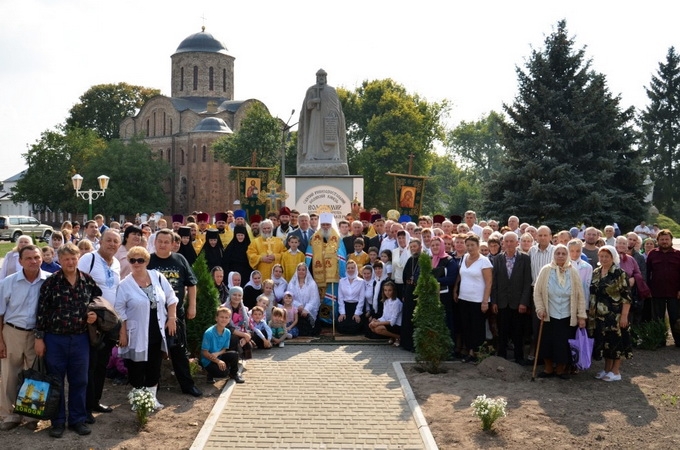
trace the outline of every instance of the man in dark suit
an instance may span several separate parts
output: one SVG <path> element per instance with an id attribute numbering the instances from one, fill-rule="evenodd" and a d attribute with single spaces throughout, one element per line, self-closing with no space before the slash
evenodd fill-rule
<path id="1" fill-rule="evenodd" d="M 369 239 L 369 247 L 375 247 L 380 250 L 383 239 L 387 236 L 385 232 L 385 221 L 380 214 L 374 214 L 371 218 L 373 228 L 377 235 Z"/>
<path id="2" fill-rule="evenodd" d="M 364 241 L 364 251 L 368 253 L 369 245 L 369 238 L 363 234 L 363 225 L 361 221 L 355 221 L 351 223 L 351 232 L 350 236 L 344 237 L 343 242 L 347 256 L 354 252 L 354 241 L 358 238 L 362 238 Z"/>
<path id="3" fill-rule="evenodd" d="M 491 296 L 492 312 L 497 314 L 498 332 L 498 356 L 507 358 L 507 340 L 511 338 L 514 346 L 515 361 L 519 364 L 525 365 L 523 346 L 523 321 L 528 318 L 527 313 L 531 300 L 531 285 L 532 281 L 531 268 L 531 260 L 529 256 L 517 251 L 518 239 L 516 233 L 506 233 L 503 238 L 505 252 L 498 255 L 493 259 L 493 278 Z"/>
<path id="4" fill-rule="evenodd" d="M 299 241 L 299 249 L 304 253 L 306 252 L 312 236 L 314 234 L 314 230 L 310 226 L 310 217 L 308 213 L 303 213 L 298 216 L 298 228 L 288 234 L 288 237 L 293 236 L 297 236 Z M 287 240 L 286 241 L 286 247 L 289 247 Z"/>

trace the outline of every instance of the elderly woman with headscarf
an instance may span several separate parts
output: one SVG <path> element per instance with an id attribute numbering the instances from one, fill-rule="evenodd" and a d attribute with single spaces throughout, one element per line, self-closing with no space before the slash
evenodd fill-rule
<path id="1" fill-rule="evenodd" d="M 456 260 L 446 253 L 445 243 L 442 238 L 437 236 L 432 238 L 430 245 L 430 249 L 432 253 L 432 263 L 433 273 L 440 287 L 440 301 L 444 307 L 446 324 L 449 329 L 451 339 L 455 341 L 453 310 L 453 301 L 452 288 L 455 284 L 458 276 L 459 269 Z"/>
<path id="2" fill-rule="evenodd" d="M 292 293 L 294 301 L 294 305 L 298 310 L 298 329 L 301 336 L 309 336 L 318 334 L 318 327 L 316 327 L 316 321 L 320 305 L 320 300 L 318 287 L 307 267 L 303 261 L 296 266 L 296 273 L 288 284 L 288 290 Z"/>
<path id="3" fill-rule="evenodd" d="M 247 228 L 241 225 L 236 225 L 233 230 L 233 237 L 227 246 L 224 252 L 223 268 L 228 272 L 236 271 L 240 274 L 242 280 L 248 280 L 253 270 L 248 262 L 247 250 L 250 244 L 250 239 Z"/>
<path id="4" fill-rule="evenodd" d="M 534 300 L 537 317 L 542 321 L 543 330 L 540 351 L 543 356 L 545 366 L 543 372 L 539 374 L 539 378 L 548 378 L 556 375 L 560 378 L 566 380 L 570 378 L 566 367 L 571 363 L 571 352 L 568 340 L 575 337 L 576 326 L 582 328 L 586 327 L 586 314 L 584 293 L 578 271 L 572 266 L 567 247 L 559 243 L 554 250 L 552 262 L 544 266 L 537 277 L 534 289 Z"/>
<path id="5" fill-rule="evenodd" d="M 597 374 L 595 378 L 610 382 L 621 380 L 620 368 L 622 358 L 632 358 L 632 345 L 628 327 L 629 323 L 628 316 L 631 304 L 631 295 L 628 276 L 624 270 L 619 267 L 620 260 L 619 255 L 613 246 L 604 246 L 598 250 L 599 266 L 594 270 L 591 288 L 591 302 L 589 314 L 590 318 L 589 327 L 594 339 L 593 359 L 598 361 L 605 358 L 605 368 Z"/>
<path id="6" fill-rule="evenodd" d="M 583 243 L 580 239 L 573 239 L 568 242 L 567 246 L 569 251 L 570 260 L 573 267 L 578 271 L 584 292 L 586 311 L 589 307 L 590 287 L 592 276 L 593 268 L 587 261 L 587 257 L 584 259 L 582 251 Z"/>
<path id="7" fill-rule="evenodd" d="M 636 259 L 628 254 L 628 241 L 627 237 L 622 235 L 615 238 L 615 246 L 616 250 L 619 255 L 619 267 L 626 273 L 631 291 L 631 306 L 629 314 L 629 323 L 638 325 L 642 318 L 645 299 L 651 297 L 651 292 L 642 274 Z"/>

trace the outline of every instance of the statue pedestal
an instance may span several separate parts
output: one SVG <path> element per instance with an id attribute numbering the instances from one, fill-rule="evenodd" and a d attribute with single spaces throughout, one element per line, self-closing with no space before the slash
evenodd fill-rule
<path id="1" fill-rule="evenodd" d="M 297 166 L 297 175 L 318 175 L 343 176 L 347 177 L 349 173 L 348 164 L 337 161 L 332 161 L 309 161 L 299 162 Z"/>
<path id="2" fill-rule="evenodd" d="M 286 204 L 289 208 L 297 210 L 301 213 L 317 213 L 318 208 L 323 207 L 334 214 L 336 221 L 344 218 L 351 210 L 351 202 L 355 197 L 363 204 L 364 183 L 363 177 L 350 175 L 340 176 L 299 176 L 289 176 L 285 178 L 285 192 L 289 194 Z"/>

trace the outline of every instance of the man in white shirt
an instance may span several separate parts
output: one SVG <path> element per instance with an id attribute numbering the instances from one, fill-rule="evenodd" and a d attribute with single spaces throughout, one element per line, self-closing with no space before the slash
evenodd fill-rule
<path id="1" fill-rule="evenodd" d="M 639 225 L 635 227 L 634 231 L 640 238 L 643 241 L 649 237 L 650 237 L 652 233 L 649 227 L 647 226 L 645 221 L 641 221 Z"/>
<path id="2" fill-rule="evenodd" d="M 0 426 L 0 430 L 8 431 L 16 427 L 21 423 L 22 417 L 14 412 L 13 405 L 19 388 L 18 383 L 18 374 L 26 367 L 32 366 L 35 356 L 33 330 L 36 324 L 38 299 L 41 286 L 50 274 L 40 269 L 42 261 L 41 252 L 35 245 L 29 245 L 19 250 L 19 261 L 22 269 L 4 279 L 0 284 L 0 415 L 5 417 Z M 38 421 L 29 421 L 27 426 L 35 430 Z"/>

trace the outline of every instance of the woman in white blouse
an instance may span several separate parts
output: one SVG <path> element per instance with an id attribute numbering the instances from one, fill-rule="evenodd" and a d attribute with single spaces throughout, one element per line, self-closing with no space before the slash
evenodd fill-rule
<path id="1" fill-rule="evenodd" d="M 130 385 L 137 389 L 147 387 L 154 396 L 156 410 L 163 407 L 156 398 L 157 387 L 160 376 L 162 353 L 168 353 L 167 338 L 176 334 L 176 308 L 178 300 L 170 284 L 162 274 L 154 270 L 146 270 L 150 257 L 149 252 L 144 247 L 136 246 L 128 251 L 127 259 L 131 267 L 131 272 L 119 285 L 116 297 L 115 308 L 121 318 L 122 322 L 119 338 L 119 356 L 126 360 Z"/>
<path id="2" fill-rule="evenodd" d="M 486 314 L 489 308 L 489 301 L 492 284 L 492 264 L 487 257 L 480 254 L 479 247 L 479 238 L 474 235 L 465 238 L 465 243 L 467 252 L 462 259 L 459 269 L 459 274 L 454 293 L 454 299 L 459 305 L 462 341 L 469 353 L 464 362 L 477 362 L 476 353 L 485 340 L 485 334 Z"/>
<path id="3" fill-rule="evenodd" d="M 357 266 L 355 262 L 350 260 L 346 266 L 346 277 L 339 280 L 338 297 L 338 313 L 339 311 L 337 331 L 343 334 L 357 334 L 361 332 L 363 319 L 362 313 L 364 304 L 365 286 L 364 280 L 357 277 Z"/>
<path id="4" fill-rule="evenodd" d="M 316 320 L 320 305 L 320 300 L 318 287 L 307 267 L 305 263 L 301 262 L 296 267 L 296 273 L 287 285 L 288 289 L 293 295 L 293 304 L 298 310 L 298 328 L 301 336 L 308 336 L 318 334 L 318 328 L 316 325 Z"/>

